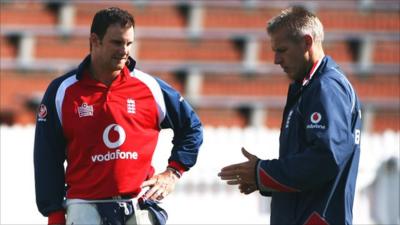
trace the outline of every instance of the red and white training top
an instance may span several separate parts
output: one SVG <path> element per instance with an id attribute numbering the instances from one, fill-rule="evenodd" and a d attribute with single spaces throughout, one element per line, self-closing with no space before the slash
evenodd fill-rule
<path id="1" fill-rule="evenodd" d="M 135 62 L 131 58 L 129 66 L 125 67 L 109 87 L 102 83 L 91 78 L 87 68 L 90 61 L 89 55 L 77 69 L 55 80 L 50 84 L 39 109 L 35 139 L 35 175 L 37 202 L 40 211 L 45 215 L 53 211 L 59 210 L 65 197 L 91 200 L 108 198 L 119 195 L 135 196 L 139 193 L 142 182 L 153 175 L 154 170 L 150 163 L 157 143 L 160 129 L 165 128 L 172 128 L 174 132 L 173 147 L 169 161 L 169 165 L 182 172 L 188 169 L 195 164 L 199 148 L 202 142 L 202 126 L 197 116 L 189 105 L 177 92 L 164 82 L 134 68 Z M 67 165 L 65 174 L 63 164 L 66 159 Z"/>

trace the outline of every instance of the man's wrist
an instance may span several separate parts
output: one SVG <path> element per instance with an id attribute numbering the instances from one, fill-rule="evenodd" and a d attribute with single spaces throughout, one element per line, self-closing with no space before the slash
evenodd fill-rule
<path id="1" fill-rule="evenodd" d="M 168 166 L 167 169 L 167 170 L 172 172 L 172 174 L 173 174 L 179 179 L 182 175 L 182 173 L 176 169 L 172 167 Z"/>
<path id="2" fill-rule="evenodd" d="M 189 170 L 187 168 L 180 163 L 175 161 L 170 161 L 167 167 L 167 168 L 169 167 L 174 169 L 180 173 L 182 175 L 185 171 Z"/>

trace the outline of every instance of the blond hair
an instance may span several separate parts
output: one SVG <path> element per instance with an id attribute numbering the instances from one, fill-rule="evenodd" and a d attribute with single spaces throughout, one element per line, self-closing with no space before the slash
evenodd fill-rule
<path id="1" fill-rule="evenodd" d="M 299 40 L 305 35 L 311 35 L 315 43 L 322 43 L 324 36 L 323 26 L 319 19 L 312 13 L 306 9 L 300 6 L 295 6 L 284 10 L 277 16 L 273 18 L 268 22 L 267 26 L 267 30 L 268 34 L 274 33 L 282 28 L 286 28 L 288 32 L 289 38 L 295 41 Z"/>

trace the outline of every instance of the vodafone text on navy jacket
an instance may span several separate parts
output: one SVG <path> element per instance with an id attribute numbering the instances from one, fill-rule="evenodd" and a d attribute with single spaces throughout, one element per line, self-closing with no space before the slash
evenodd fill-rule
<path id="1" fill-rule="evenodd" d="M 88 66 L 90 62 L 90 55 L 76 69 L 54 80 L 49 86 L 40 105 L 37 121 L 35 138 L 34 157 L 36 196 L 37 205 L 41 213 L 46 216 L 52 212 L 61 210 L 64 198 L 95 200 L 120 195 L 134 196 L 139 194 L 142 182 L 153 175 L 154 171 L 151 161 L 157 142 L 160 129 L 170 128 L 174 131 L 173 146 L 169 160 L 169 166 L 181 171 L 187 170 L 195 164 L 200 146 L 202 142 L 202 125 L 197 115 L 179 93 L 164 82 L 140 71 L 135 68 L 135 61 L 130 58 L 129 62 L 109 87 L 91 78 L 88 72 Z M 66 172 L 63 166 L 65 159 L 67 163 Z"/>
<path id="2" fill-rule="evenodd" d="M 321 61 L 314 74 L 302 83 L 294 82 L 290 85 L 287 101 L 284 112 L 280 138 L 279 159 L 271 160 L 260 160 L 257 166 L 257 184 L 262 195 L 272 196 L 271 207 L 271 224 L 352 224 L 352 210 L 360 152 L 360 137 L 361 115 L 360 104 L 352 87 L 337 65 L 330 57 L 326 56 Z"/>

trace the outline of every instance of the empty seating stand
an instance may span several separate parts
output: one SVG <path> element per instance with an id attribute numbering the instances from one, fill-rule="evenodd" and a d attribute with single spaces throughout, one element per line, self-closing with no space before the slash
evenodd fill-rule
<path id="1" fill-rule="evenodd" d="M 186 97 L 196 109 L 205 124 L 211 126 L 235 126 L 239 127 L 254 126 L 279 128 L 289 81 L 277 65 L 273 65 L 273 58 L 265 28 L 267 20 L 289 5 L 291 1 L 256 1 L 252 0 L 202 1 L 177 1 L 118 1 L 114 2 L 100 1 L 93 3 L 86 1 L 1 1 L 0 6 L 0 50 L 1 62 L 0 69 L 2 82 L 0 112 L 19 112 L 25 109 L 23 99 L 27 101 L 32 98 L 33 93 L 42 93 L 50 80 L 74 67 L 89 51 L 88 34 L 93 15 L 100 9 L 111 6 L 118 6 L 129 11 L 134 15 L 136 24 L 136 38 L 131 54 L 137 61 L 138 68 L 166 80 Z M 332 56 L 342 67 L 355 87 L 362 101 L 366 117 L 364 121 L 365 129 L 378 132 L 388 129 L 399 130 L 400 36 L 399 4 L 395 1 L 366 1 L 362 0 L 334 1 L 298 1 L 314 11 L 321 18 L 326 32 L 324 45 L 326 54 Z M 29 87 L 21 92 L 19 83 L 29 83 Z M 22 121 L 15 118 L 14 122 Z"/>

